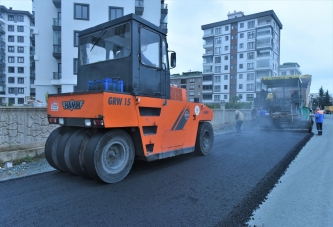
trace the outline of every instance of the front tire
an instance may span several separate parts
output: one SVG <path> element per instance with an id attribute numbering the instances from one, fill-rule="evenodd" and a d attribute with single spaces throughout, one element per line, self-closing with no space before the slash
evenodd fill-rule
<path id="1" fill-rule="evenodd" d="M 214 134 L 213 129 L 210 123 L 208 122 L 201 122 L 199 124 L 196 141 L 195 148 L 195 152 L 199 155 L 200 155 L 204 156 L 209 154 L 213 144 L 214 140 Z"/>
<path id="2" fill-rule="evenodd" d="M 90 149 L 85 151 L 85 155 L 84 164 L 90 176 L 92 176 L 106 183 L 115 183 L 120 181 L 125 178 L 128 174 L 131 168 L 134 161 L 135 152 L 133 140 L 128 133 L 122 130 L 116 130 L 107 131 L 103 136 L 96 135 L 95 139 L 93 135 L 88 144 L 98 142 L 94 149 Z M 93 146 L 86 146 L 86 148 L 91 147 Z"/>

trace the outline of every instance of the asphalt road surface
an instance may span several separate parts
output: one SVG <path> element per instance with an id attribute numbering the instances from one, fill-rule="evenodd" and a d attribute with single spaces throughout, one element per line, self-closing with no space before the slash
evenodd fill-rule
<path id="1" fill-rule="evenodd" d="M 252 213 L 265 198 L 268 193 L 274 186 L 289 164 L 313 134 L 307 133 L 294 133 L 248 130 L 244 130 L 243 135 L 238 136 L 233 133 L 219 135 L 215 137 L 214 147 L 208 156 L 200 157 L 193 154 L 184 155 L 148 163 L 136 161 L 129 175 L 121 182 L 114 184 L 104 184 L 97 181 L 56 171 L 0 182 L 0 226 L 206 226 L 243 226 L 249 219 Z"/>
<path id="2" fill-rule="evenodd" d="M 248 224 L 252 226 L 268 227 L 291 226 L 295 227 L 320 226 L 324 227 L 333 226 L 333 139 L 333 115 L 325 115 L 323 127 L 323 136 L 314 135 L 301 151 L 294 161 L 290 165 L 285 174 L 281 177 L 280 182 L 269 194 L 266 201 L 261 205 L 259 209 L 255 211 L 251 220 Z"/>

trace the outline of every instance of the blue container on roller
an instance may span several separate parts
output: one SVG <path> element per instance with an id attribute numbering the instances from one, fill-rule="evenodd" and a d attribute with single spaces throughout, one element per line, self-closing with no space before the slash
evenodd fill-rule
<path id="1" fill-rule="evenodd" d="M 112 81 L 113 87 L 112 87 L 113 89 L 111 90 L 119 92 L 123 92 L 123 80 L 120 80 L 120 78 L 113 78 Z"/>
<path id="2" fill-rule="evenodd" d="M 89 91 L 94 90 L 112 90 L 113 85 L 112 83 L 112 79 L 110 78 L 106 78 L 102 80 L 96 80 L 88 81 L 88 89 Z"/>

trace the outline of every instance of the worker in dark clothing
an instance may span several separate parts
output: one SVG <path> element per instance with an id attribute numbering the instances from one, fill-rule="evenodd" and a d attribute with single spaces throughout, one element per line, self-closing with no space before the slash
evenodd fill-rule
<path id="1" fill-rule="evenodd" d="M 317 135 L 322 135 L 322 129 L 324 118 L 324 114 L 322 110 L 321 111 L 319 107 L 317 107 L 314 115 L 313 115 L 315 118 L 316 126 L 318 133 Z"/>

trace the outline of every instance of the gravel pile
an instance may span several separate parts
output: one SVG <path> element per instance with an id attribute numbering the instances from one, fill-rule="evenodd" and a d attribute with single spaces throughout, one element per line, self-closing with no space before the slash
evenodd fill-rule
<path id="1" fill-rule="evenodd" d="M 54 171 L 55 169 L 49 165 L 45 158 L 38 161 L 27 163 L 23 163 L 19 165 L 16 165 L 10 168 L 1 168 L 0 171 L 0 181 L 3 181 L 22 177 L 41 173 L 45 172 Z"/>

